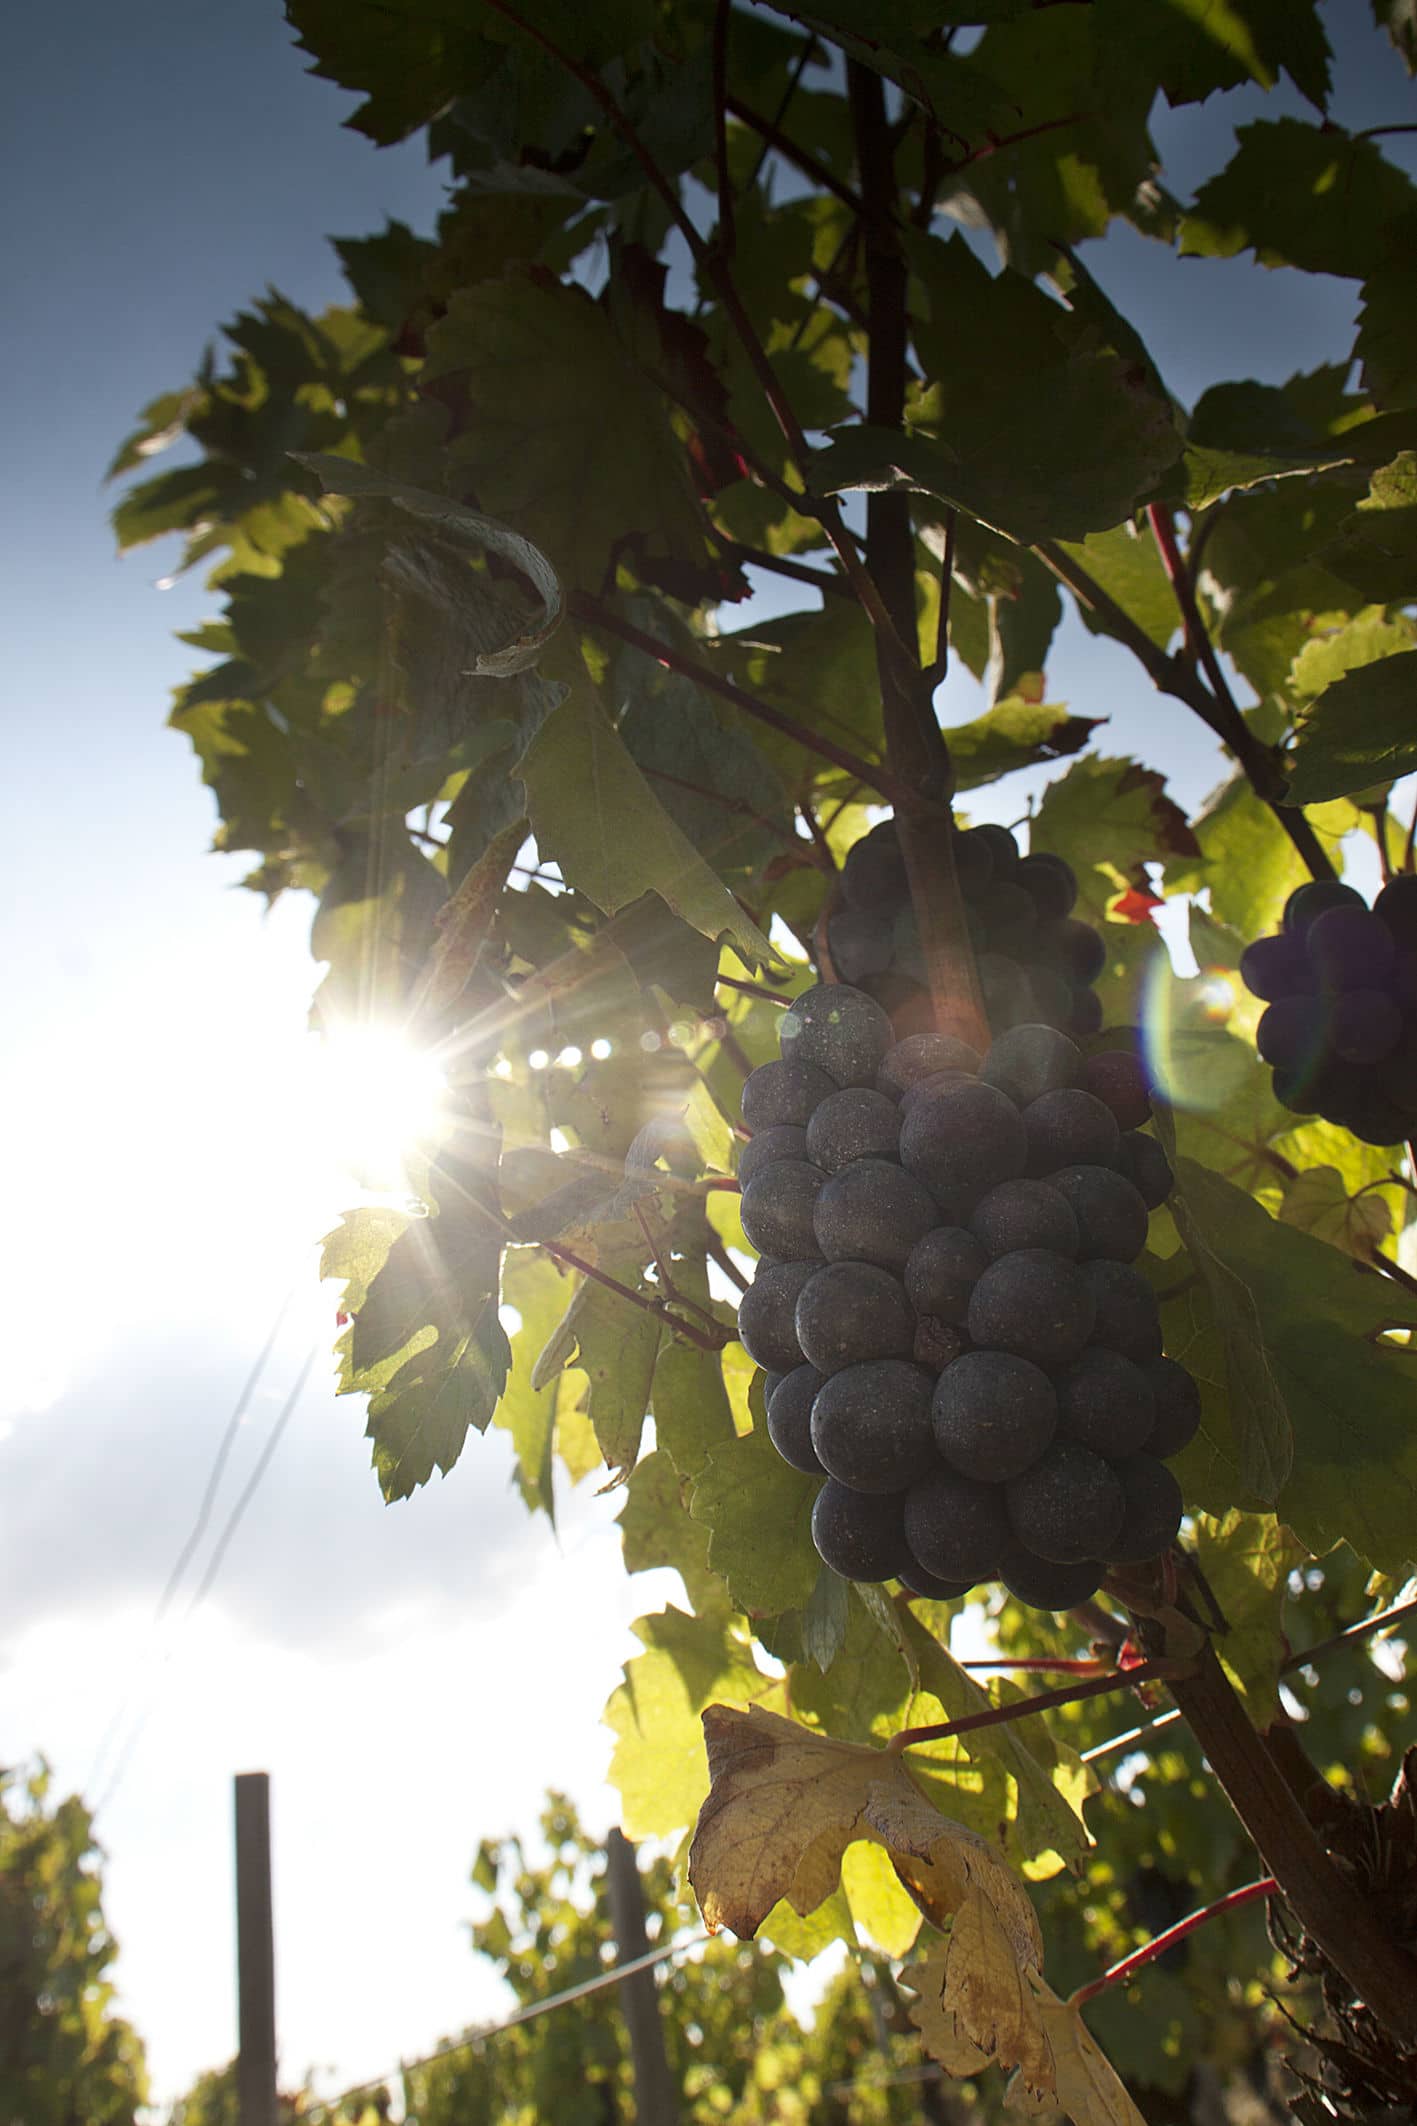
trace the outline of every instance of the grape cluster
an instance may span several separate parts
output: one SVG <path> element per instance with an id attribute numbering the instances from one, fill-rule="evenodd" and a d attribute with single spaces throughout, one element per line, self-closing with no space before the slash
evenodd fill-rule
<path id="1" fill-rule="evenodd" d="M 1394 1145 L 1417 1132 L 1417 874 L 1404 874 L 1387 883 L 1370 910 L 1355 889 L 1331 879 L 1303 884 L 1286 902 L 1281 933 L 1252 943 L 1241 958 L 1240 973 L 1250 991 L 1268 1004 L 1256 1031 L 1259 1055 L 1272 1066 L 1275 1097 L 1295 1113 L 1320 1115 L 1374 1146 Z"/>
<path id="2" fill-rule="evenodd" d="M 1101 1006 L 1092 987 L 1105 965 L 1105 948 L 1098 930 L 1072 916 L 1077 896 L 1076 876 L 1064 859 L 1042 852 L 1022 856 L 1011 832 L 999 824 L 952 831 L 955 863 L 991 1031 L 998 1033 L 1018 1024 L 1042 1023 L 1079 1037 L 1096 1032 L 1102 1023 Z M 844 905 L 827 920 L 827 942 L 838 980 L 859 987 L 883 1005 L 899 1033 L 929 1030 L 933 1023 L 921 944 L 896 823 L 888 819 L 856 843 L 847 854 L 840 879 Z"/>
<path id="3" fill-rule="evenodd" d="M 752 1135 L 740 1158 L 742 1227 L 761 1259 L 738 1313 L 741 1342 L 766 1373 L 767 1429 L 777 1450 L 794 1468 L 826 1478 L 813 1509 L 813 1537 L 822 1560 L 847 1579 L 898 1580 L 919 1595 L 949 1599 L 998 1577 L 1019 1600 L 1045 1610 L 1072 1607 L 1098 1588 L 1107 1564 L 1140 1563 L 1166 1550 L 1180 1525 L 1182 1493 L 1165 1460 L 1191 1440 L 1200 1416 L 1193 1378 L 1163 1352 L 1156 1299 L 1134 1263 L 1173 1177 L 1161 1146 L 1143 1130 L 1151 1109 L 1138 1059 L 1120 1050 L 1086 1058 L 1067 1035 L 1045 1024 L 1021 1024 L 995 1039 L 984 1061 L 963 1042 L 931 1032 L 896 1039 L 886 1011 L 864 991 L 838 983 L 811 988 L 783 1015 L 780 1058 L 754 1069 L 743 1088 L 743 1115 Z"/>

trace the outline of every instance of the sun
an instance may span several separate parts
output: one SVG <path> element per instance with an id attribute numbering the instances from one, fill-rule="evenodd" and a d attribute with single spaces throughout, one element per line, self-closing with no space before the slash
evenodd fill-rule
<path id="1" fill-rule="evenodd" d="M 314 1074 L 314 1116 L 330 1158 L 371 1192 L 407 1191 L 412 1184 L 415 1165 L 437 1139 L 447 1119 L 448 1084 L 441 1058 L 432 1050 L 420 1046 L 397 1026 L 373 1024 L 335 1029 L 320 1035 Z"/>

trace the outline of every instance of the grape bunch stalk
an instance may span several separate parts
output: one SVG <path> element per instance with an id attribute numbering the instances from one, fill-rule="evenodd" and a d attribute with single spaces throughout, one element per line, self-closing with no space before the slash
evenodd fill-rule
<path id="1" fill-rule="evenodd" d="M 1076 875 L 1064 859 L 1043 850 L 1022 855 L 1009 828 L 988 823 L 968 829 L 951 828 L 954 864 L 990 1030 L 995 1034 L 1022 1023 L 1044 1023 L 1081 1038 L 1099 1031 L 1104 1014 L 1093 987 L 1107 956 L 1100 932 L 1073 915 L 1077 897 Z M 840 904 L 826 919 L 826 943 L 836 977 L 874 997 L 887 1011 L 898 1034 L 932 1030 L 934 1022 L 920 938 L 896 822 L 888 818 L 855 843 L 842 866 Z"/>
<path id="2" fill-rule="evenodd" d="M 1141 1066 L 1130 1050 L 1085 1055 L 1059 1028 L 1026 1023 L 997 1036 L 984 1058 L 954 1037 L 920 1032 L 897 1041 L 885 1009 L 864 991 L 838 982 L 809 988 L 783 1016 L 779 1058 L 755 1068 L 743 1086 L 742 1227 L 761 1258 L 739 1310 L 739 1336 L 766 1376 L 767 1432 L 791 1466 L 825 1479 L 813 1507 L 812 1534 L 822 1561 L 848 1580 L 896 1580 L 917 1595 L 947 1600 L 998 1578 L 1020 1602 L 1051 1611 L 1088 1599 L 1111 1565 L 1136 1565 L 1166 1552 L 1179 1530 L 1183 1495 L 1168 1462 L 1196 1433 L 1201 1403 L 1193 1377 L 1163 1350 L 1156 1295 L 1134 1264 L 1174 1179 L 1161 1145 L 1144 1130 L 1152 1110 Z"/>
<path id="3" fill-rule="evenodd" d="M 1297 1114 L 1317 1114 L 1377 1147 L 1397 1144 L 1417 1133 L 1417 875 L 1407 873 L 1390 880 L 1370 910 L 1355 889 L 1336 880 L 1316 880 L 1299 887 L 1285 905 L 1280 933 L 1252 942 L 1240 961 L 1240 975 L 1251 992 L 1268 1004 L 1256 1030 L 1259 1055 L 1272 1066 L 1275 1098 Z"/>

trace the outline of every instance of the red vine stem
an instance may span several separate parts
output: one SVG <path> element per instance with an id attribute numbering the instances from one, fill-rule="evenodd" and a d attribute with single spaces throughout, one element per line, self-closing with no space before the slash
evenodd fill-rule
<path id="1" fill-rule="evenodd" d="M 791 717 L 707 666 L 617 617 L 597 598 L 582 591 L 571 591 L 568 604 L 578 618 L 615 636 L 662 665 L 735 705 L 747 715 L 785 735 L 900 807 L 914 804 L 914 791 L 887 769 L 866 762 L 823 735 L 811 731 Z"/>
<path id="2" fill-rule="evenodd" d="M 1185 1917 L 1070 1995 L 1067 2004 L 1075 2009 L 1113 1985 L 1127 1982 L 1132 1976 L 1203 1925 L 1226 1912 L 1275 1893 L 1280 1886 L 1272 1875 L 1266 1875 L 1233 1891 Z"/>
<path id="3" fill-rule="evenodd" d="M 785 994 L 771 990 L 757 983 L 724 975 L 718 975 L 715 979 L 715 986 L 733 989 L 759 1001 L 768 1002 L 788 1009 L 795 1000 Z"/>
<path id="4" fill-rule="evenodd" d="M 1078 1684 L 998 1706 L 951 1721 L 903 1730 L 891 1737 L 886 1747 L 892 1753 L 990 1726 L 1006 1724 L 1074 1702 L 1136 1686 L 1147 1681 L 1170 1681 L 1192 1672 L 1186 1664 L 1163 1658 L 1144 1661 L 1124 1671 L 1114 1671 Z"/>

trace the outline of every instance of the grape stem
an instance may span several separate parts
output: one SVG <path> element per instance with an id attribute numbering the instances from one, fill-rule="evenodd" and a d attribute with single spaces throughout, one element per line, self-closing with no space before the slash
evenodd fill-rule
<path id="1" fill-rule="evenodd" d="M 757 1000 L 785 1008 L 790 1007 L 795 1000 L 789 996 L 769 989 L 760 984 L 724 975 L 718 975 L 715 979 L 715 987 L 727 987 Z"/>
<path id="2" fill-rule="evenodd" d="M 1136 1686 L 1149 1681 L 1169 1681 L 1192 1673 L 1192 1665 L 1161 1657 L 1140 1662 L 1125 1671 L 1111 1671 L 1086 1681 L 998 1706 L 951 1721 L 902 1730 L 891 1737 L 886 1747 L 891 1754 L 900 1754 L 903 1750 L 986 1727 L 1009 1723 L 1074 1702 Z"/>
<path id="3" fill-rule="evenodd" d="M 1272 1896 L 1279 1888 L 1274 1876 L 1266 1875 L 1239 1888 L 1186 1916 L 1069 1996 L 1068 2005 L 1075 2009 L 1113 1985 L 1127 1982 L 1133 1975 L 1215 1917 L 1261 1898 Z"/>

